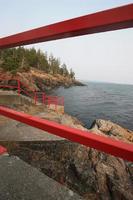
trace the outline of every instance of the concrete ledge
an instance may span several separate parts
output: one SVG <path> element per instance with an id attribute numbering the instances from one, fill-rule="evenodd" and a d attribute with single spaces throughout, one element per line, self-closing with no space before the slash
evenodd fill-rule
<path id="1" fill-rule="evenodd" d="M 4 156 L 0 156 L 0 199 L 3 200 L 81 200 L 81 198 L 76 194 L 72 191 L 63 186 L 52 179 L 48 177 L 18 158 L 13 156 L 9 157 L 8 155 Z"/>
<path id="2" fill-rule="evenodd" d="M 27 97 L 22 95 L 18 96 L 19 95 L 15 92 L 11 91 L 0 91 L 0 104 L 5 105 L 22 105 L 24 104 L 29 105 L 33 104 L 33 100 Z"/>
<path id="3" fill-rule="evenodd" d="M 64 140 L 64 138 L 59 137 L 55 135 L 49 133 L 45 131 L 35 128 L 19 122 L 12 120 L 11 120 L 5 124 L 1 125 L 0 128 L 0 141 L 49 141 Z"/>

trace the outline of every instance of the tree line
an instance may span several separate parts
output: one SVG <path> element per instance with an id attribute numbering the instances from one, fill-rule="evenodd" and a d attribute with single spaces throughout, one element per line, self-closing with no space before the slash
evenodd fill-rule
<path id="1" fill-rule="evenodd" d="M 73 79 L 75 78 L 75 74 L 72 69 L 68 70 L 66 65 L 64 62 L 62 65 L 59 58 L 55 58 L 52 54 L 49 56 L 48 56 L 47 52 L 43 53 L 40 49 L 38 50 L 34 49 L 36 48 L 32 48 L 28 49 L 23 47 L 19 47 L 17 48 L 13 48 L 2 50 L 0 50 L 0 68 L 4 69 L 6 71 L 12 71 L 10 72 L 15 73 L 18 71 L 26 71 L 30 70 L 31 67 L 44 71 L 46 73 L 53 74 L 51 75 L 59 74 L 63 76 L 68 77 Z"/>

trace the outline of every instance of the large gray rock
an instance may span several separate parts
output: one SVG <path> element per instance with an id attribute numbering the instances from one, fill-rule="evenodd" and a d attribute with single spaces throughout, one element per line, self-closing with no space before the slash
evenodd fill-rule
<path id="1" fill-rule="evenodd" d="M 120 126 L 119 125 L 112 122 L 108 120 L 98 119 L 94 121 L 91 127 L 91 131 L 93 131 L 99 134 L 100 134 L 111 137 L 117 140 L 121 140 L 125 142 L 128 142 L 133 143 L 133 131 L 127 129 Z"/>
<path id="2" fill-rule="evenodd" d="M 10 157 L 8 155 L 4 156 L 0 156 L 0 200 L 80 200 L 81 198 L 76 194 L 72 191 L 63 186 L 40 172 L 36 169 L 27 164 L 21 160 L 17 157 Z"/>

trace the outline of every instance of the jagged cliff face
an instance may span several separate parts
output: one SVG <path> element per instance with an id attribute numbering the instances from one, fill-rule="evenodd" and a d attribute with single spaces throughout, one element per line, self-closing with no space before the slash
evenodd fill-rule
<path id="1" fill-rule="evenodd" d="M 127 162 L 119 158 L 103 153 L 91 148 L 64 140 L 64 141 L 35 142 L 23 142 L 25 143 L 17 142 L 13 145 L 9 147 L 10 154 L 18 156 L 33 166 L 39 169 L 44 173 L 49 176 L 76 192 L 83 196 L 87 200 L 129 200 L 133 199 L 133 163 Z M 108 137 L 112 136 L 118 140 L 120 134 L 121 140 L 132 143 L 129 134 L 132 136 L 133 132 L 125 129 L 111 122 L 104 120 L 97 120 L 93 125 L 92 131 L 94 131 L 98 134 L 102 134 L 107 136 L 107 129 L 111 127 L 109 136 Z M 69 121 L 68 125 L 76 127 L 76 121 L 71 119 L 71 124 Z M 100 129 L 100 127 L 104 128 L 103 133 Z M 81 125 L 78 124 L 77 128 L 81 128 Z M 114 129 L 117 133 L 114 137 Z M 56 121 L 60 122 L 56 116 Z M 126 136 L 127 131 L 127 138 Z"/>
<path id="2" fill-rule="evenodd" d="M 37 90 L 35 91 L 43 90 L 43 91 L 52 89 L 60 86 L 69 87 L 74 85 L 78 85 L 82 86 L 83 84 L 78 81 L 77 80 L 62 76 L 59 74 L 54 75 L 45 73 L 42 71 L 32 68 L 29 71 L 25 72 L 18 72 L 14 75 L 9 72 L 5 72 L 1 70 L 0 71 L 0 79 L 4 79 L 6 82 L 6 84 L 11 84 L 15 85 L 16 84 L 15 81 L 7 81 L 7 79 L 18 79 L 23 83 L 28 86 L 30 90 Z"/>

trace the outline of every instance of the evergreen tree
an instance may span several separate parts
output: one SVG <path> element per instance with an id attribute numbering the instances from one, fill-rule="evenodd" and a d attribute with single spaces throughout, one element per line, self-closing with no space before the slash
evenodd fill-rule
<path id="1" fill-rule="evenodd" d="M 55 57 L 51 54 L 49 57 L 49 61 L 50 71 L 51 74 L 58 74 L 60 70 L 60 60 L 57 58 L 58 59 L 54 58 Z"/>
<path id="2" fill-rule="evenodd" d="M 69 72 L 68 72 L 66 64 L 64 64 L 66 63 L 62 64 L 62 66 L 61 66 L 63 74 L 61 75 L 65 76 L 69 76 Z"/>
<path id="3" fill-rule="evenodd" d="M 70 72 L 70 78 L 75 79 L 75 74 L 72 69 L 71 67 Z"/>
<path id="4" fill-rule="evenodd" d="M 30 69 L 32 67 L 37 69 L 42 70 L 47 73 L 56 74 L 60 74 L 66 77 L 69 77 L 73 79 L 75 76 L 75 74 L 71 68 L 70 70 L 70 74 L 65 63 L 61 65 L 59 58 L 56 58 L 51 54 L 48 58 L 47 53 L 47 52 L 44 53 L 40 50 L 36 50 L 35 48 L 27 49 L 23 47 L 19 47 L 17 48 L 12 48 L 4 50 L 0 50 L 0 67 L 7 71 L 17 72 L 18 71 L 26 71 Z"/>
<path id="5" fill-rule="evenodd" d="M 13 71 L 17 69 L 18 69 L 19 65 L 19 61 L 16 55 L 16 50 L 14 49 L 8 49 L 4 50 L 1 54 L 1 63 L 0 68 L 1 66 L 4 70 L 9 71 Z"/>
<path id="6" fill-rule="evenodd" d="M 49 70 L 49 66 L 47 58 L 47 54 L 44 54 L 40 49 L 39 51 L 38 49 L 37 54 L 38 59 L 37 68 L 46 72 L 50 71 Z"/>

